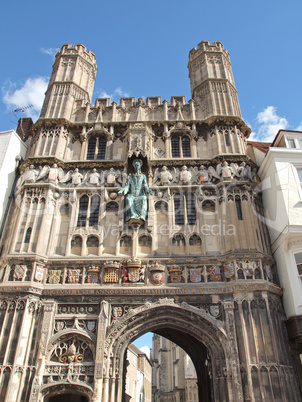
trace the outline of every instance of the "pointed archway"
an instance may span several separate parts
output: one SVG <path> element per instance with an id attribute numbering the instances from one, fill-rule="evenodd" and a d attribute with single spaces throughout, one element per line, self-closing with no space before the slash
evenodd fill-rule
<path id="1" fill-rule="evenodd" d="M 104 364 L 103 370 L 104 374 L 103 393 L 111 400 L 121 401 L 123 393 L 124 356 L 128 345 L 137 338 L 147 332 L 154 332 L 167 338 L 182 347 L 191 358 L 197 371 L 199 395 L 200 401 L 222 400 L 227 401 L 232 400 L 233 393 L 232 370 L 229 342 L 224 329 L 222 323 L 203 311 L 186 303 L 176 304 L 174 300 L 165 298 L 153 303 L 146 303 L 142 306 L 135 309 L 130 309 L 126 315 L 112 324 L 105 343 Z"/>

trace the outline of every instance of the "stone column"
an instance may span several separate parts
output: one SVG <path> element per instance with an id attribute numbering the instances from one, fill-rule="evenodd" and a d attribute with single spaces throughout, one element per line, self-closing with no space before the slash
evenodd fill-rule
<path id="1" fill-rule="evenodd" d="M 232 300 L 224 302 L 224 307 L 226 315 L 226 326 L 229 342 L 229 354 L 230 360 L 229 364 L 232 376 L 232 378 L 228 377 L 229 387 L 232 386 L 232 390 L 230 390 L 230 400 L 235 402 L 239 401 L 243 401 L 243 393 L 241 380 L 240 369 L 240 365 L 238 351 L 236 336 L 235 320 L 234 313 L 234 302 Z M 231 396 L 233 392 L 233 398 Z"/>
<path id="2" fill-rule="evenodd" d="M 30 397 L 28 402 L 38 402 L 39 398 L 39 392 L 42 382 L 45 365 L 47 346 L 53 330 L 55 313 L 55 302 L 51 301 L 46 301 L 42 304 L 44 305 L 44 309 L 42 326 L 41 330 L 38 357 L 38 361 L 37 365 L 38 369 L 33 383 Z"/>
<path id="3" fill-rule="evenodd" d="M 93 396 L 92 401 L 108 401 L 108 390 L 106 384 L 106 380 L 108 383 L 108 378 L 104 379 L 103 377 L 104 373 L 104 357 L 106 334 L 106 329 L 108 325 L 109 315 L 109 306 L 108 302 L 102 301 L 100 308 L 100 312 L 98 321 L 97 338 L 96 350 L 95 363 L 94 386 L 94 392 Z M 103 381 L 104 383 L 104 395 L 103 392 Z"/>

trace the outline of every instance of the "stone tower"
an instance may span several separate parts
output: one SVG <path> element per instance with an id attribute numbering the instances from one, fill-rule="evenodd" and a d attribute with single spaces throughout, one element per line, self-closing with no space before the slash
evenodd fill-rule
<path id="1" fill-rule="evenodd" d="M 97 68 L 95 56 L 91 51 L 87 52 L 86 47 L 81 44 L 75 44 L 73 48 L 70 44 L 65 44 L 57 54 L 43 104 L 40 118 L 64 118 L 70 121 L 76 101 L 81 101 L 85 103 L 91 103 L 92 96 Z"/>
<path id="2" fill-rule="evenodd" d="M 263 400 L 300 401 L 284 326 L 280 290 L 267 230 L 261 219 L 262 203 L 258 187 L 257 166 L 247 155 L 247 140 L 251 130 L 241 118 L 228 53 L 219 42 L 201 42 L 197 49 L 190 51 L 189 70 L 193 98 L 187 102 L 183 95 L 162 101 L 160 95 L 137 100 L 133 97 L 121 98 L 119 103 L 106 98 L 91 100 L 96 67 L 94 54 L 81 45 L 64 45 L 57 55 L 41 115 L 26 139 L 28 149 L 25 159 L 19 166 L 19 177 L 1 242 L 0 345 L 0 401 L 61 402 L 60 394 L 75 402 L 120 402 L 125 400 L 126 356 L 127 346 L 149 330 L 179 345 L 191 358 L 197 373 L 199 401 L 258 401 Z"/>
<path id="3" fill-rule="evenodd" d="M 188 65 L 191 88 L 192 99 L 199 105 L 205 109 L 206 116 L 218 115 L 229 116 L 234 116 L 241 117 L 239 104 L 228 51 L 223 47 L 222 43 L 216 41 L 212 44 L 208 41 L 203 41 L 198 44 L 198 48 L 193 48 L 190 52 Z"/>

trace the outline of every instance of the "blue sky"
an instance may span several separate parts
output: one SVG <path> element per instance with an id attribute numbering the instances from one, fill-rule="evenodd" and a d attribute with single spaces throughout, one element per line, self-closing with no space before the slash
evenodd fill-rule
<path id="1" fill-rule="evenodd" d="M 119 96 L 161 96 L 163 100 L 175 95 L 185 95 L 188 102 L 190 98 L 190 88 L 187 68 L 188 52 L 202 40 L 220 40 L 230 53 L 243 118 L 252 127 L 255 137 L 267 140 L 273 138 L 279 128 L 302 129 L 301 96 L 302 85 L 301 70 L 302 47 L 301 28 L 302 2 L 298 0 L 281 1 L 197 0 L 160 0 L 88 1 L 68 0 L 47 2 L 31 0 L 24 2 L 4 2 L 1 7 L 2 62 L 0 66 L 1 100 L 0 104 L 1 130 L 16 128 L 16 117 L 9 111 L 30 104 L 35 105 L 28 112 L 37 118 L 53 62 L 53 54 L 65 43 L 82 43 L 96 54 L 98 67 L 93 103 L 96 97 L 111 95 L 112 100 L 119 100 Z"/>

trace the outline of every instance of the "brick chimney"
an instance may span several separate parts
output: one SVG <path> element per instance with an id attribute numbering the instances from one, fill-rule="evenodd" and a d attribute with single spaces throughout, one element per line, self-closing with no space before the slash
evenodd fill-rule
<path id="1" fill-rule="evenodd" d="M 33 122 L 32 118 L 28 117 L 24 117 L 26 118 L 20 118 L 18 121 L 18 126 L 16 131 L 19 136 L 22 140 L 25 140 L 27 138 L 28 134 L 30 131 L 33 124 Z"/>

